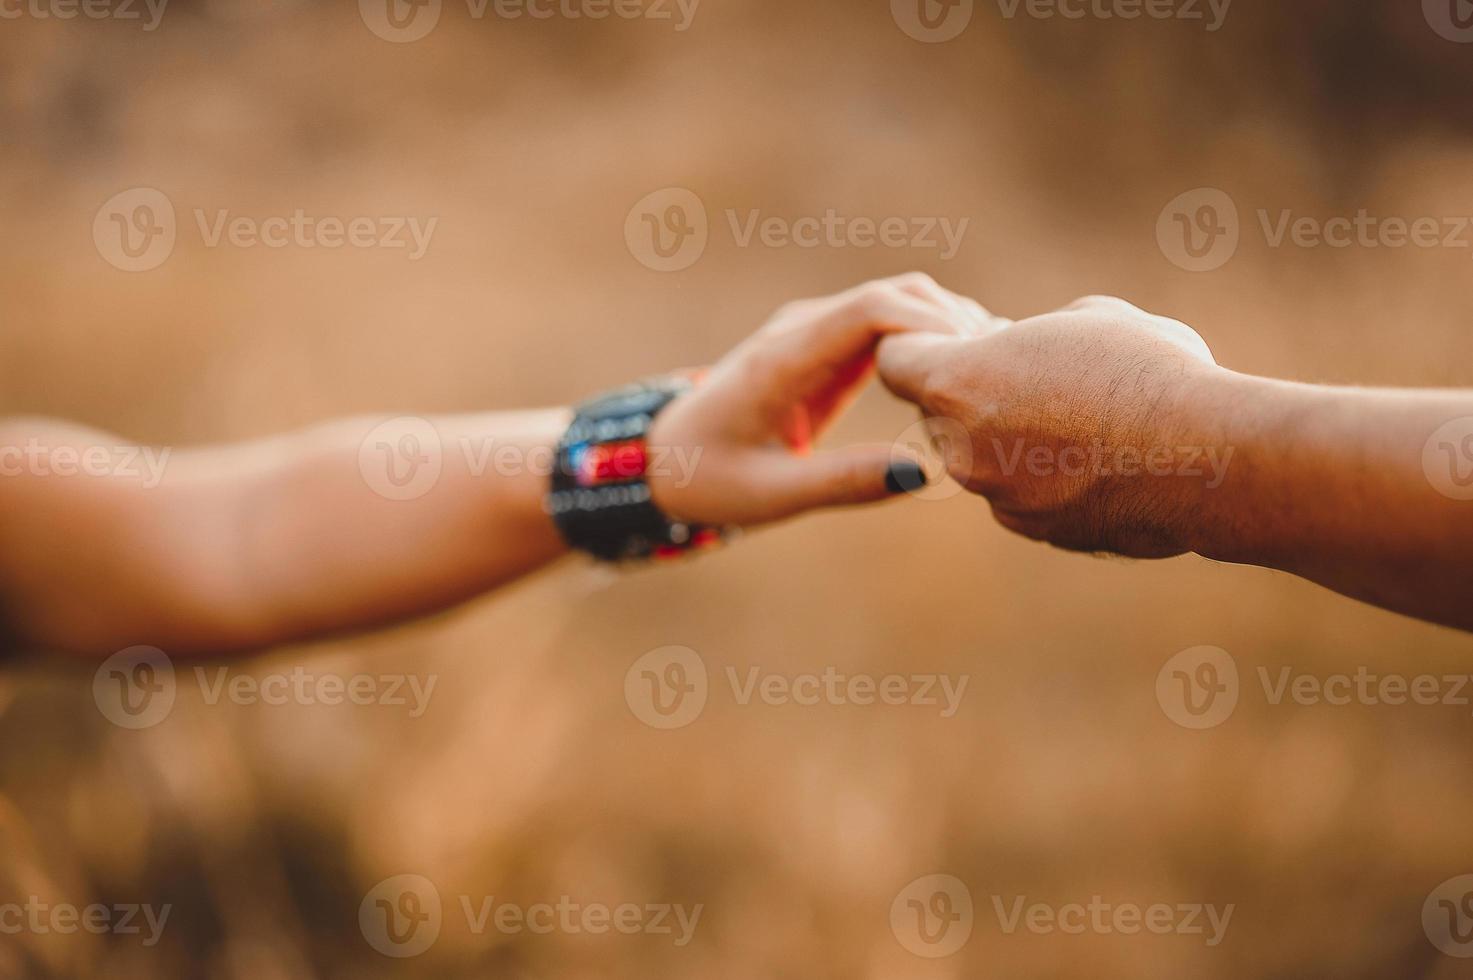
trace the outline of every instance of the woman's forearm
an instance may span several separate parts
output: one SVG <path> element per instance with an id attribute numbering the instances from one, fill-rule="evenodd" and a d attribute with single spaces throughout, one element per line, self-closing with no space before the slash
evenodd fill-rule
<path id="1" fill-rule="evenodd" d="M 277 637 L 300 636 L 376 624 L 441 609 L 525 575 L 564 553 L 566 547 L 543 506 L 556 443 L 572 416 L 566 409 L 439 417 L 384 424 L 354 420 L 306 435 L 299 446 L 266 469 L 256 490 L 241 494 L 245 589 L 264 607 Z"/>
<path id="2" fill-rule="evenodd" d="M 569 409 L 450 417 L 343 420 L 277 439 L 156 456 L 159 472 L 129 473 L 106 463 L 137 448 L 107 434 L 45 419 L 0 420 L 0 626 L 41 646 L 104 654 L 133 645 L 155 645 L 169 653 L 234 651 L 390 621 L 447 607 L 532 571 L 564 553 L 566 545 L 544 507 L 558 441 L 573 420 Z M 821 507 L 859 505 L 895 498 L 922 477 L 919 461 L 884 444 L 812 450 L 868 378 L 880 338 L 907 333 L 960 334 L 979 316 L 924 275 L 909 274 L 786 305 L 689 388 L 662 406 L 647 433 L 655 464 L 646 475 L 655 519 L 669 519 L 670 547 L 702 543 L 690 528 L 758 527 Z M 596 554 L 639 554 L 652 540 L 618 522 L 592 518 L 601 539 L 579 543 Z M 103 465 L 78 473 L 74 464 L 83 454 Z M 70 461 L 68 476 L 52 466 L 64 456 Z M 7 461 L 17 454 L 25 458 L 11 473 Z"/>
<path id="3" fill-rule="evenodd" d="M 541 506 L 555 444 L 571 416 L 566 409 L 552 410 L 399 420 L 349 419 L 254 443 L 173 452 L 153 480 L 123 473 L 22 472 L 0 482 L 0 497 L 13 519 L 0 518 L 0 567 L 10 626 L 40 644 L 100 653 L 135 644 L 155 645 L 169 653 L 247 648 L 375 624 L 440 609 L 534 570 L 564 552 L 563 542 Z M 118 445 L 115 436 L 54 424 L 38 436 L 49 451 Z M 30 424 L 25 438 L 37 440 L 37 426 Z"/>

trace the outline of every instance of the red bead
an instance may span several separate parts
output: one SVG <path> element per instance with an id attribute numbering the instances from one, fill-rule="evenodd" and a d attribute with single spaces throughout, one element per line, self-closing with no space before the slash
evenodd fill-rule
<path id="1" fill-rule="evenodd" d="M 634 480 L 643 475 L 647 465 L 644 443 L 636 441 L 590 446 L 583 456 L 581 468 L 581 482 L 585 485 Z"/>

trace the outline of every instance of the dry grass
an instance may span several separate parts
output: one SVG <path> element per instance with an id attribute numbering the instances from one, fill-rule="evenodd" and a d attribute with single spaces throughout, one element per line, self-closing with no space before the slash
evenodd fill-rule
<path id="1" fill-rule="evenodd" d="M 1466 672 L 1469 638 L 1354 605 L 1289 577 L 1189 560 L 1140 566 L 1053 553 L 1003 534 L 977 501 L 960 497 L 815 518 L 763 533 L 694 566 L 613 579 L 574 563 L 442 617 L 369 636 L 273 651 L 240 670 L 435 674 L 439 686 L 423 718 L 387 707 L 209 706 L 189 682 L 167 722 L 141 733 L 113 729 L 92 706 L 90 673 L 27 657 L 0 676 L 0 896 L 175 905 L 163 942 L 149 949 L 125 937 L 0 935 L 0 975 L 87 977 L 444 977 L 1459 976 L 1422 936 L 1420 906 L 1430 887 L 1467 868 L 1473 795 L 1468 708 L 1272 707 L 1250 696 L 1223 728 L 1189 733 L 1163 717 L 1153 694 L 1158 667 L 1198 643 L 1229 649 L 1255 691 L 1254 670 Z M 0 30 L 1 412 L 61 414 L 168 444 L 251 436 L 347 412 L 454 410 L 561 402 L 638 374 L 716 357 L 782 300 L 918 265 L 1014 316 L 1107 291 L 1194 323 L 1233 367 L 1308 379 L 1399 384 L 1473 384 L 1465 251 L 1272 250 L 1254 233 L 1222 272 L 1192 276 L 1163 260 L 1152 231 L 1162 204 L 1189 187 L 1221 186 L 1252 212 L 1469 214 L 1467 54 L 1428 33 L 1414 4 L 1274 4 L 1236 7 L 1218 35 L 1177 23 L 1005 22 L 986 4 L 962 40 L 924 47 L 897 31 L 884 4 L 731 2 L 702 5 L 690 32 L 638 21 L 471 23 L 457 4 L 431 39 L 393 47 L 368 34 L 351 5 L 177 1 L 153 35 L 118 24 L 7 22 Z M 179 209 L 439 216 L 429 257 L 203 248 L 195 234 L 156 272 L 129 276 L 99 261 L 89 231 L 101 200 L 139 183 L 165 189 Z M 965 248 L 947 264 L 922 251 L 735 248 L 721 211 L 820 214 L 830 206 L 849 214 L 971 217 Z M 971 676 L 956 718 L 918 707 L 737 705 L 718 676 L 753 664 L 784 673 L 938 671 Z M 1227 942 L 1210 949 L 1197 937 L 1002 934 L 992 896 L 1047 901 L 1236 903 Z M 695 938 L 473 933 L 457 897 L 705 905 Z M 621 238 L 625 212 L 647 191 L 689 186 L 713 214 L 713 244 L 689 272 L 660 276 L 633 262 Z M 890 901 L 909 880 L 941 870 L 965 880 L 978 904 L 978 933 L 953 959 L 915 959 L 890 935 Z M 717 692 L 697 723 L 673 733 L 645 728 L 624 705 L 624 671 L 643 652 L 672 643 L 701 652 Z M 442 937 L 424 957 L 394 962 L 371 951 L 358 931 L 358 902 L 376 881 L 405 871 L 432 878 L 447 903 Z M 893 439 L 912 415 L 876 391 L 845 424 L 840 439 Z"/>

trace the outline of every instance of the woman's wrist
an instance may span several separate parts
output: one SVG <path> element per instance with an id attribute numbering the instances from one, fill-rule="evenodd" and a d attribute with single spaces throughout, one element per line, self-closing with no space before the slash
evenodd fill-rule
<path id="1" fill-rule="evenodd" d="M 606 561 L 653 558 L 670 558 L 720 542 L 721 528 L 689 517 L 683 506 L 673 506 L 666 489 L 687 486 L 700 452 L 688 457 L 681 443 L 666 442 L 655 433 L 668 408 L 685 400 L 693 382 L 684 374 L 642 381 L 604 394 L 577 406 L 575 419 L 560 442 L 546 507 L 569 544 Z"/>

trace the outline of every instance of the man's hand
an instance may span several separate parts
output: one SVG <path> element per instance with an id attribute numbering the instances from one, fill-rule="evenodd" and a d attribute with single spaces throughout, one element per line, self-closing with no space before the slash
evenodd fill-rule
<path id="1" fill-rule="evenodd" d="M 834 296 L 789 303 L 716 365 L 698 388 L 676 400 L 657 417 L 648 439 L 654 461 L 648 479 L 656 503 L 669 515 L 701 524 L 752 526 L 784 518 L 813 508 L 876 501 L 919 486 L 924 478 L 917 461 L 898 455 L 889 444 L 855 446 L 813 454 L 813 442 L 851 402 L 873 373 L 875 347 L 882 337 L 913 335 L 951 336 L 970 329 L 971 314 L 926 275 L 910 274 L 864 284 Z"/>
<path id="2" fill-rule="evenodd" d="M 948 455 L 950 475 L 967 488 L 988 498 L 999 521 L 1011 530 L 1073 550 L 1111 551 L 1137 557 L 1166 557 L 1191 549 L 1183 520 L 1213 472 L 1192 400 L 1213 375 L 1222 374 L 1202 338 L 1185 324 L 1147 313 L 1119 299 L 1089 296 L 1055 312 L 1015 322 L 984 314 L 976 337 L 912 336 L 887 339 L 879 349 L 881 379 L 895 393 L 920 405 L 932 419 L 958 422 L 970 436 L 970 445 Z"/>
<path id="3" fill-rule="evenodd" d="M 961 428 L 965 445 L 948 455 L 948 469 L 961 484 L 988 498 L 999 521 L 1014 531 L 1073 550 L 1108 551 L 1136 557 L 1165 557 L 1191 551 L 1210 558 L 1286 570 L 1367 602 L 1473 631 L 1473 497 L 1464 481 L 1473 420 L 1473 392 L 1320 387 L 1255 377 L 1218 367 L 1202 338 L 1182 323 L 1146 313 L 1120 300 L 1091 297 L 1052 313 L 1013 323 L 972 308 L 982 328 L 976 337 L 900 336 L 883 340 L 877 357 L 882 380 L 896 393 L 919 404 L 945 436 Z"/>

